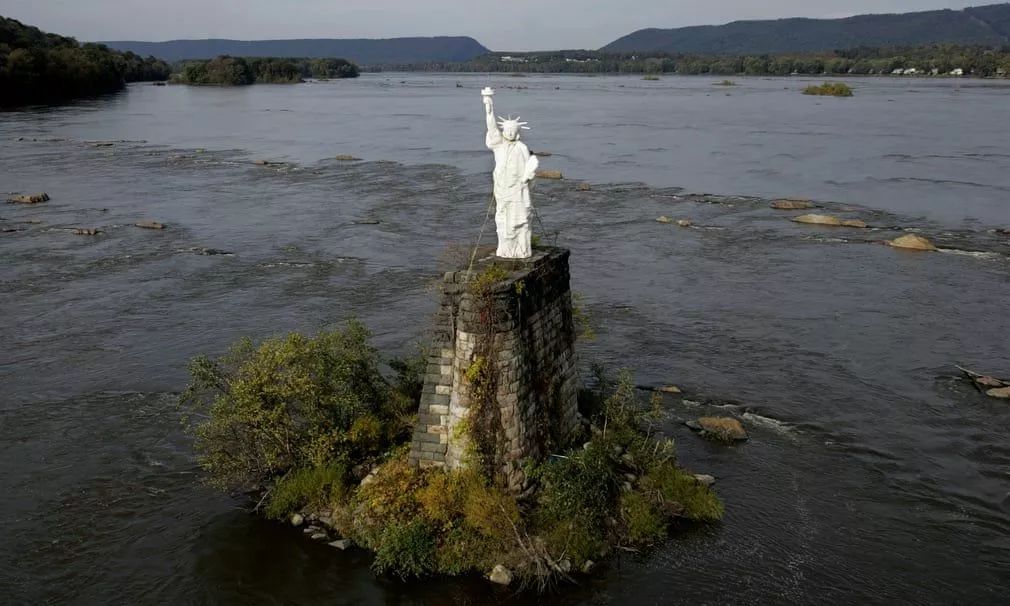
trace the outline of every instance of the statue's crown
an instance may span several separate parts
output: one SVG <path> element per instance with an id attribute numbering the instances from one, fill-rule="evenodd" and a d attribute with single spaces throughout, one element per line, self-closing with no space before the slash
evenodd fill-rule
<path id="1" fill-rule="evenodd" d="M 508 118 L 503 118 L 499 115 L 498 120 L 499 126 L 504 129 L 507 126 L 512 126 L 518 129 L 527 130 L 531 129 L 527 126 L 528 122 L 522 122 L 520 116 L 513 119 L 510 115 Z"/>

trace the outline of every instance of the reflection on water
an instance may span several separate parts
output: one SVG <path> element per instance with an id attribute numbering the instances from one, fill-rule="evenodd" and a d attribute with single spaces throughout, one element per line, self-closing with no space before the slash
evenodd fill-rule
<path id="1" fill-rule="evenodd" d="M 503 90 L 500 102 L 535 118 L 530 145 L 556 154 L 544 162 L 595 182 L 588 192 L 567 181 L 537 184 L 536 199 L 545 227 L 572 251 L 573 289 L 582 293 L 600 336 L 580 345 L 582 361 L 634 367 L 639 384 L 683 384 L 689 398 L 667 401 L 663 430 L 676 439 L 685 465 L 715 475 L 728 512 L 721 526 L 680 528 L 677 539 L 651 553 L 626 555 L 552 600 L 560 603 L 999 602 L 1010 557 L 1009 408 L 983 397 L 958 378 L 955 362 L 1001 374 L 1010 369 L 1010 236 L 992 230 L 1010 223 L 994 130 L 968 125 L 1005 116 L 1004 89 L 929 81 L 908 97 L 897 80 L 858 80 L 857 98 L 816 103 L 793 92 L 794 80 L 748 80 L 728 97 L 711 93 L 704 79 L 528 78 L 522 91 Z M 235 509 L 243 504 L 202 486 L 173 399 L 186 382 L 185 362 L 196 353 L 218 354 L 239 337 L 314 330 L 357 316 L 370 325 L 384 354 L 408 353 L 424 337 L 435 305 L 429 289 L 450 245 L 471 245 L 485 214 L 488 162 L 471 120 L 473 98 L 454 88 L 455 77 L 411 76 L 409 86 L 372 75 L 360 82 L 236 90 L 139 87 L 111 100 L 49 112 L 6 114 L 0 128 L 1 191 L 48 191 L 54 200 L 41 206 L 0 208 L 0 247 L 0 384 L 0 487 L 0 590 L 13 602 L 107 602 L 110 596 L 137 603 L 476 603 L 523 600 L 473 579 L 403 583 L 373 576 L 363 552 L 340 552 Z M 867 221 L 867 230 L 796 225 L 760 197 L 693 195 L 698 190 L 834 199 L 823 211 Z M 686 418 L 727 411 L 741 416 L 754 439 L 729 449 L 701 441 L 679 424 Z M 948 254 L 908 253 L 877 244 L 914 227 L 948 250 Z M 935 129 L 895 122 L 882 111 L 948 112 Z M 354 163 L 328 160 L 338 152 L 391 161 Z M 658 215 L 692 220 L 694 229 L 655 222 Z M 142 218 L 166 222 L 164 232 L 133 227 Z M 100 236 L 74 236 L 67 227 L 98 227 Z M 95 147 L 96 139 L 147 140 Z M 465 85 L 483 85 L 484 77 L 460 76 Z M 255 166 L 260 157 L 288 163 Z"/>

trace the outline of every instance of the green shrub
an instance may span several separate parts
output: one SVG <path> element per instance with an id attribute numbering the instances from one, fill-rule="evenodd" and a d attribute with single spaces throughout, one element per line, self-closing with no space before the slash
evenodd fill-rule
<path id="1" fill-rule="evenodd" d="M 724 512 L 724 506 L 710 488 L 697 481 L 694 477 L 670 462 L 655 463 L 641 480 L 641 485 L 646 493 L 655 495 L 658 504 L 666 509 L 669 514 L 697 521 L 711 522 L 720 520 Z"/>
<path id="2" fill-rule="evenodd" d="M 536 471 L 535 476 L 541 483 L 534 517 L 535 529 L 547 542 L 549 551 L 555 554 L 567 553 L 576 563 L 591 558 L 601 549 L 608 532 L 609 520 L 614 514 L 620 487 L 620 480 L 612 446 L 607 441 L 593 440 L 588 448 L 570 451 L 566 457 L 548 461 Z"/>
<path id="3" fill-rule="evenodd" d="M 814 85 L 808 86 L 803 92 L 803 94 L 821 96 L 849 97 L 853 96 L 853 90 L 847 84 L 839 82 L 826 82 L 820 86 Z"/>
<path id="4" fill-rule="evenodd" d="M 308 509 L 321 508 L 344 499 L 347 491 L 347 471 L 344 465 L 335 463 L 319 467 L 307 468 L 294 470 L 277 482 L 269 495 L 264 514 L 273 519 L 285 519 L 292 514 Z"/>
<path id="5" fill-rule="evenodd" d="M 650 544 L 665 538 L 667 534 L 667 525 L 662 515 L 656 509 L 653 503 L 644 495 L 636 491 L 622 493 L 620 504 L 622 519 L 625 525 L 628 539 L 633 543 Z"/>
<path id="6" fill-rule="evenodd" d="M 336 461 L 356 462 L 379 452 L 382 447 L 358 425 L 356 435 L 350 431 L 361 418 L 372 417 L 384 424 L 390 389 L 378 370 L 377 354 L 367 343 L 369 332 L 360 324 L 352 321 L 344 331 L 324 332 L 313 338 L 295 334 L 267 340 L 255 347 L 249 339 L 241 342 L 219 361 L 200 356 L 190 363 L 192 382 L 182 398 L 202 420 L 194 426 L 195 446 L 201 464 L 208 473 L 210 483 L 223 489 L 236 490 L 267 486 L 292 469 L 324 466 Z"/>
<path id="7" fill-rule="evenodd" d="M 435 545 L 435 535 L 433 529 L 423 520 L 419 519 L 405 524 L 395 524 L 388 527 L 383 531 L 377 548 L 373 568 L 377 573 L 391 573 L 403 579 L 423 576 L 436 570 Z"/>

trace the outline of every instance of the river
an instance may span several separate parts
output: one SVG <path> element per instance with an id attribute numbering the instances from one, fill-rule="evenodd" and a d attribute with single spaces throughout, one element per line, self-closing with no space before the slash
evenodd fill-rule
<path id="1" fill-rule="evenodd" d="M 632 77 L 368 74 L 357 80 L 227 89 L 134 85 L 117 95 L 66 106 L 0 114 L 0 193 L 47 191 L 51 202 L 0 209 L 0 386 L 0 594 L 12 603 L 357 603 L 537 603 L 475 579 L 402 582 L 374 576 L 363 551 L 340 552 L 240 510 L 243 503 L 204 487 L 175 403 L 191 356 L 222 353 L 235 339 L 331 327 L 357 316 L 369 326 L 383 355 L 409 354 L 425 339 L 436 303 L 431 286 L 459 249 L 472 245 L 484 220 L 492 159 L 484 147 L 480 87 L 495 86 L 498 114 L 520 114 L 533 128 L 523 135 L 548 169 L 562 170 L 567 180 L 537 183 L 534 202 L 550 239 L 572 250 L 572 285 L 595 323 L 597 338 L 578 344 L 581 363 L 633 368 L 638 384 L 681 384 L 689 396 L 665 401 L 664 430 L 676 439 L 683 465 L 714 476 L 727 513 L 721 525 L 680 529 L 669 543 L 647 554 L 628 554 L 549 599 L 554 603 L 993 603 L 1005 601 L 1010 566 L 1010 403 L 981 396 L 959 376 L 955 364 L 1010 376 L 1010 234 L 1010 174 L 1008 82 L 949 79 L 855 79 L 853 99 L 817 98 L 799 94 L 809 78 L 740 78 L 728 88 L 702 77 L 666 77 L 656 83 Z M 869 230 L 797 225 L 767 204 L 774 197 L 814 198 L 828 212 L 869 222 Z M 740 415 L 753 438 L 737 448 L 708 444 L 680 424 L 707 413 Z M 915 229 L 943 247 L 939 253 L 900 252 L 878 242 Z M 163 232 L 133 227 L 142 218 L 165 222 Z M 654 221 L 661 215 L 693 221 L 691 229 Z M 74 227 L 98 227 L 99 236 L 74 235 Z M 337 162 L 337 154 L 360 156 L 364 162 Z"/>

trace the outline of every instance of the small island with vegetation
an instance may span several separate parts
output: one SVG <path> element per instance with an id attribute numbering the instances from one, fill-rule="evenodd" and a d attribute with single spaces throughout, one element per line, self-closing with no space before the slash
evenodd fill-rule
<path id="1" fill-rule="evenodd" d="M 840 82 L 826 82 L 821 85 L 810 85 L 803 90 L 803 94 L 807 95 L 820 96 L 849 97 L 853 97 L 853 91 L 851 87 L 844 83 Z"/>
<path id="2" fill-rule="evenodd" d="M 581 390 L 577 404 L 583 422 L 574 440 L 551 450 L 553 454 L 523 469 L 533 488 L 517 495 L 499 475 L 489 471 L 480 449 L 471 450 L 472 462 L 459 470 L 410 464 L 410 442 L 425 381 L 425 357 L 388 364 L 397 374 L 389 380 L 380 371 L 381 361 L 363 325 L 353 321 L 344 328 L 310 337 L 294 334 L 256 344 L 244 339 L 219 361 L 199 356 L 190 365 L 192 384 L 183 396 L 200 461 L 211 484 L 229 492 L 248 494 L 258 514 L 298 527 L 307 526 L 306 534 L 342 550 L 357 545 L 374 553 L 373 570 L 406 579 L 433 575 L 485 575 L 493 582 L 540 590 L 589 571 L 617 550 L 638 551 L 663 542 L 677 526 L 720 521 L 724 511 L 706 476 L 695 476 L 679 466 L 673 441 L 658 432 L 660 393 L 649 403 L 640 401 L 629 372 L 609 381 L 599 369 L 593 390 Z"/>
<path id="3" fill-rule="evenodd" d="M 321 58 L 315 59 L 243 57 L 220 56 L 214 59 L 201 61 L 186 61 L 181 64 L 178 73 L 173 76 L 173 82 L 193 85 L 236 86 L 259 84 L 287 84 L 303 82 L 306 78 L 327 79 L 352 78 L 358 77 L 360 71 L 356 65 L 344 59 L 332 58 Z"/>
<path id="4" fill-rule="evenodd" d="M 32 104 L 55 103 L 119 91 L 129 82 L 168 80 L 171 71 L 168 63 L 153 57 L 143 58 L 131 52 L 122 53 L 98 44 L 80 44 L 75 39 L 45 32 L 12 19 L 0 16 L 0 107 L 9 108 Z"/>

